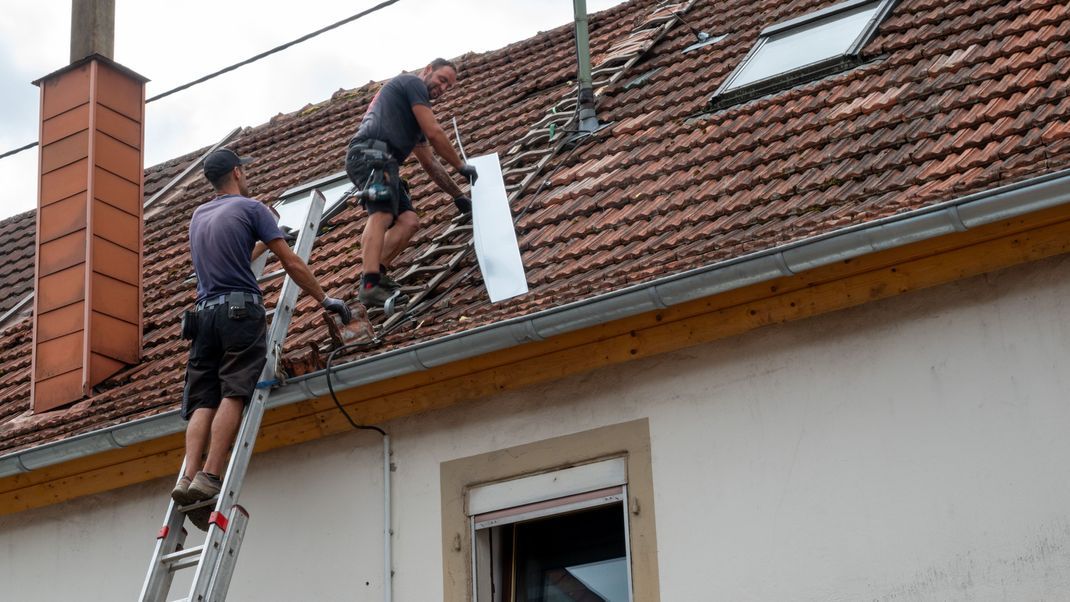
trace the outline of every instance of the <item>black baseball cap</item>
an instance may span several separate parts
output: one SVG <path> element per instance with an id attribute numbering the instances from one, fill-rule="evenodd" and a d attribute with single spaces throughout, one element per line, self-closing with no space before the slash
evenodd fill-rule
<path id="1" fill-rule="evenodd" d="M 228 148 L 220 148 L 209 154 L 205 159 L 203 164 L 204 174 L 207 179 L 212 183 L 222 176 L 232 171 L 235 167 L 246 164 L 254 160 L 249 157 L 240 157 L 232 150 Z"/>

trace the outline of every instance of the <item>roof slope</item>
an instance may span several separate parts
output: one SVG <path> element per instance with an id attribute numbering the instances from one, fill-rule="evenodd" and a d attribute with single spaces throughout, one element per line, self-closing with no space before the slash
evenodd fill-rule
<path id="1" fill-rule="evenodd" d="M 704 114 L 707 99 L 748 50 L 762 28 L 836 3 L 832 1 L 698 0 L 686 17 L 696 27 L 728 38 L 694 53 L 680 53 L 695 37 L 679 26 L 599 99 L 599 118 L 614 125 L 551 163 L 551 183 L 538 194 L 519 197 L 514 210 L 531 293 L 495 306 L 487 301 L 477 274 L 445 282 L 459 285 L 430 312 L 394 332 L 377 353 L 597 295 L 634 284 L 1070 167 L 1070 99 L 1063 75 L 1070 71 L 1070 7 L 1062 0 L 966 0 L 950 3 L 927 0 L 902 0 L 864 50 L 867 62 L 858 68 L 724 110 Z M 38 416 L 29 415 L 30 320 L 21 319 L 0 332 L 0 455 L 175 408 L 180 399 L 186 351 L 177 331 L 177 316 L 194 298 L 185 228 L 192 210 L 211 195 L 201 177 L 191 177 L 146 212 L 144 361 L 107 382 L 98 395 L 69 409 Z M 572 26 L 565 26 L 493 52 L 461 57 L 461 79 L 434 109 L 442 122 L 456 115 L 470 155 L 507 150 L 561 96 L 574 72 Z M 341 170 L 346 144 L 378 85 L 369 84 L 242 132 L 230 146 L 258 158 L 249 171 L 255 195 L 268 201 L 292 187 Z M 333 229 L 319 238 L 310 263 L 330 294 L 351 298 L 361 270 L 358 245 L 364 217 L 360 208 L 350 207 L 333 220 Z M 404 266 L 447 226 L 453 204 L 411 163 L 406 169 L 424 228 L 397 263 Z M 0 280 L 21 299 L 32 283 L 32 213 L 0 222 L 0 232 L 14 232 L 4 248 L 18 258 L 0 267 Z M 593 62 L 658 3 L 635 0 L 591 18 Z M 317 309 L 308 298 L 300 302 L 286 350 L 292 359 L 327 340 Z M 152 194 L 199 155 L 192 154 L 147 171 L 146 194 Z M 278 279 L 266 287 L 269 297 L 279 289 Z"/>

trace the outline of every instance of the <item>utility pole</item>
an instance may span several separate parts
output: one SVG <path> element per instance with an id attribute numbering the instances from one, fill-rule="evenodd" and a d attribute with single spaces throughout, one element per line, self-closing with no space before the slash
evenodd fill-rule
<path id="1" fill-rule="evenodd" d="M 70 62 L 73 63 L 95 53 L 113 60 L 114 48 L 114 32 L 115 0 L 72 0 Z"/>

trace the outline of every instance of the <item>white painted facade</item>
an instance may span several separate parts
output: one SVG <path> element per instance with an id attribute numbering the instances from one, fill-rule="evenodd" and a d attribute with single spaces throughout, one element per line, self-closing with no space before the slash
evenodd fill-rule
<path id="1" fill-rule="evenodd" d="M 394 440 L 395 601 L 424 602 L 442 599 L 440 462 L 640 418 L 650 419 L 661 600 L 668 602 L 763 600 L 1062 600 L 1070 593 L 1070 260 L 1064 257 L 624 365 L 384 425 Z M 229 597 L 232 602 L 290 600 L 381 601 L 381 446 L 376 434 L 354 433 L 255 456 L 242 500 L 253 516 Z M 0 519 L 0 599 L 15 601 L 132 601 L 141 583 L 170 484 L 161 480 Z"/>

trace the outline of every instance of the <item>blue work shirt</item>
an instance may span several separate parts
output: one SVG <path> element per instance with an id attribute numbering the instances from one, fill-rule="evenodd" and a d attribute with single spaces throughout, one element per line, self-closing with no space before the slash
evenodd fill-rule
<path id="1" fill-rule="evenodd" d="M 202 205 L 194 211 L 189 228 L 190 249 L 197 280 L 197 301 L 228 292 L 262 293 L 251 269 L 251 257 L 254 246 L 258 240 L 265 243 L 284 237 L 276 222 L 276 218 L 269 208 L 262 203 L 240 195 L 224 195 Z"/>

